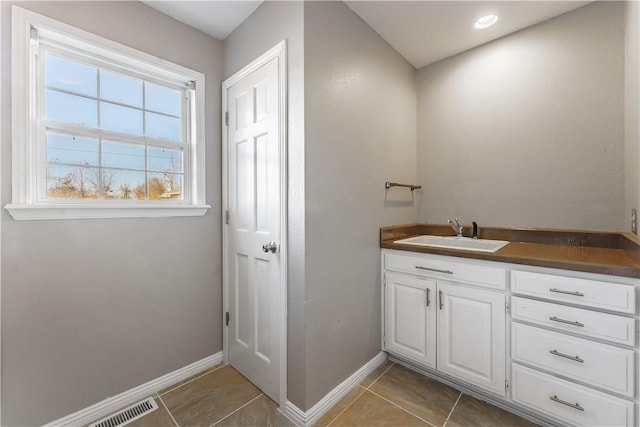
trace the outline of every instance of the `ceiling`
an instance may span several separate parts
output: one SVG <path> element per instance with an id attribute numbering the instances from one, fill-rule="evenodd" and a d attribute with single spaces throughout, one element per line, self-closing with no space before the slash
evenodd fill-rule
<path id="1" fill-rule="evenodd" d="M 249 16 L 253 13 L 262 2 L 262 0 L 257 1 L 253 0 L 218 1 L 196 0 L 198 1 L 184 0 L 175 0 L 171 1 L 159 0 L 140 0 L 148 5 L 174 18 L 214 37 L 222 41 Z"/>
<path id="2" fill-rule="evenodd" d="M 345 1 L 345 3 L 415 67 L 419 68 L 569 11 L 585 5 L 591 1 L 401 1 L 356 1 Z M 241 0 L 232 1 L 142 0 L 148 5 L 222 41 L 260 5 L 263 1 Z M 497 24 L 485 30 L 477 30 L 472 27 L 476 19 L 487 14 L 499 15 Z"/>
<path id="3" fill-rule="evenodd" d="M 355 12 L 417 69 L 450 56 L 480 45 L 587 4 L 589 1 L 346 1 L 347 6 Z M 489 14 L 497 15 L 499 19 L 495 26 L 482 30 L 477 30 L 472 26 L 478 18 Z"/>

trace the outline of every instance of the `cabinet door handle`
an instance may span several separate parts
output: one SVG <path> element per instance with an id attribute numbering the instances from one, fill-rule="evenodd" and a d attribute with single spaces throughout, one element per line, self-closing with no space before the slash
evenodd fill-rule
<path id="1" fill-rule="evenodd" d="M 571 403 L 558 398 L 557 395 L 549 396 L 550 400 L 551 400 L 556 402 L 567 406 L 580 411 L 584 411 L 585 409 L 578 403 Z"/>
<path id="2" fill-rule="evenodd" d="M 415 266 L 416 269 L 424 270 L 429 271 L 447 274 L 454 274 L 453 271 L 440 269 L 424 267 L 422 266 Z"/>
<path id="3" fill-rule="evenodd" d="M 555 317 L 557 316 L 551 316 L 553 317 L 549 317 L 549 320 L 556 322 L 562 323 L 566 324 L 581 327 L 583 327 L 586 326 L 582 323 L 577 321 L 571 321 L 559 318 Z"/>
<path id="4" fill-rule="evenodd" d="M 584 294 L 580 292 L 576 291 L 568 291 L 555 288 L 550 288 L 549 291 L 551 292 L 565 294 L 575 296 L 584 297 Z"/>
<path id="5" fill-rule="evenodd" d="M 549 351 L 550 354 L 568 359 L 576 362 L 583 363 L 585 361 L 578 356 L 572 356 L 561 353 L 554 349 Z"/>
<path id="6" fill-rule="evenodd" d="M 439 309 L 442 310 L 443 308 L 443 293 L 440 289 L 439 294 Z"/>
<path id="7" fill-rule="evenodd" d="M 426 306 L 429 307 L 430 305 L 430 288 L 426 288 Z"/>

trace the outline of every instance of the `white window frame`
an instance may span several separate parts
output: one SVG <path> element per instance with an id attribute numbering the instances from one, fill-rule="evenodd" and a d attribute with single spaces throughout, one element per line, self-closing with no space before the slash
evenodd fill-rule
<path id="1" fill-rule="evenodd" d="M 203 74 L 112 41 L 16 6 L 12 6 L 12 201 L 4 207 L 15 220 L 156 217 L 203 216 L 210 206 L 206 204 L 205 173 L 205 79 Z M 90 52 L 98 60 L 106 61 L 134 69 L 155 80 L 192 82 L 189 113 L 190 131 L 189 149 L 185 151 L 184 198 L 181 202 L 170 201 L 64 200 L 42 199 L 42 182 L 46 166 L 46 144 L 42 140 L 36 101 L 37 90 L 43 90 L 37 86 L 37 62 L 33 51 L 39 46 L 31 40 L 34 31 L 42 38 L 56 41 L 79 51 Z"/>

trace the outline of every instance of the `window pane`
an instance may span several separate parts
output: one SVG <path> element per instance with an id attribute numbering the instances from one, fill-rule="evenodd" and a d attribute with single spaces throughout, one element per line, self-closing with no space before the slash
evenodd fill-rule
<path id="1" fill-rule="evenodd" d="M 181 115 L 181 91 L 165 87 L 148 82 L 145 82 L 145 109 L 180 117 Z"/>
<path id="2" fill-rule="evenodd" d="M 100 72 L 100 96 L 102 99 L 124 104 L 135 107 L 142 108 L 142 89 L 143 81 L 117 73 L 101 69 Z"/>
<path id="3" fill-rule="evenodd" d="M 97 139 L 50 133 L 47 133 L 47 162 L 67 163 L 90 166 L 98 166 L 99 162 L 99 143 Z"/>
<path id="4" fill-rule="evenodd" d="M 145 200 L 145 173 L 142 171 L 129 171 L 105 169 L 104 172 L 105 177 L 104 196 L 105 199 L 136 200 Z"/>
<path id="5" fill-rule="evenodd" d="M 182 167 L 182 150 L 175 150 L 171 149 L 150 147 L 148 150 L 148 166 L 149 170 L 156 171 L 176 173 L 180 173 L 183 172 Z"/>
<path id="6" fill-rule="evenodd" d="M 126 133 L 140 135 L 142 134 L 142 111 L 105 102 L 101 102 L 100 105 L 101 110 L 100 115 L 101 121 L 100 121 L 102 129 Z"/>
<path id="7" fill-rule="evenodd" d="M 82 199 L 97 199 L 99 195 L 98 187 L 99 173 L 97 168 L 49 165 L 47 169 L 47 198 Z"/>
<path id="8" fill-rule="evenodd" d="M 103 166 L 130 169 L 140 169 L 144 170 L 145 166 L 145 150 L 144 146 L 138 145 L 114 142 L 105 140 L 103 143 Z M 144 183 L 144 176 L 142 180 Z"/>
<path id="9" fill-rule="evenodd" d="M 97 71 L 96 67 L 56 56 L 48 52 L 45 57 L 45 85 L 89 96 L 96 97 L 97 89 Z"/>
<path id="10" fill-rule="evenodd" d="M 96 128 L 97 126 L 97 102 L 93 99 L 62 93 L 54 90 L 46 89 L 45 111 L 45 115 L 48 119 L 60 122 L 74 124 Z"/>
<path id="11" fill-rule="evenodd" d="M 153 137 L 163 138 L 176 141 L 182 141 L 181 119 L 163 115 L 147 112 L 146 113 L 146 136 Z"/>
<path id="12" fill-rule="evenodd" d="M 174 199 L 182 200 L 182 186 L 183 178 L 182 174 L 170 173 L 149 173 L 148 185 L 149 199 L 152 200 L 164 200 Z"/>

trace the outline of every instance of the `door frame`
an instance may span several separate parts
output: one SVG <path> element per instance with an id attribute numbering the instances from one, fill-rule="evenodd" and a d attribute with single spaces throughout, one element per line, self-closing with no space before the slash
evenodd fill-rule
<path id="1" fill-rule="evenodd" d="M 227 91 L 235 84 L 275 58 L 278 58 L 279 101 L 278 99 L 279 116 L 278 121 L 279 125 L 280 181 L 280 241 L 279 245 L 280 259 L 280 301 L 278 309 L 280 314 L 278 323 L 280 342 L 280 400 L 278 404 L 283 408 L 286 401 L 287 331 L 288 238 L 287 231 L 287 181 L 287 72 L 286 41 L 283 40 L 226 80 L 222 84 L 222 105 L 221 112 L 222 134 L 222 214 L 223 244 L 222 248 L 223 262 L 222 268 L 223 288 L 223 309 L 222 313 L 223 335 L 223 359 L 226 364 L 229 360 L 228 347 L 229 340 L 225 314 L 229 310 L 228 291 L 228 273 L 227 269 L 228 255 L 228 230 L 226 222 L 226 213 L 228 206 L 228 126 L 224 123 L 228 110 Z"/>

